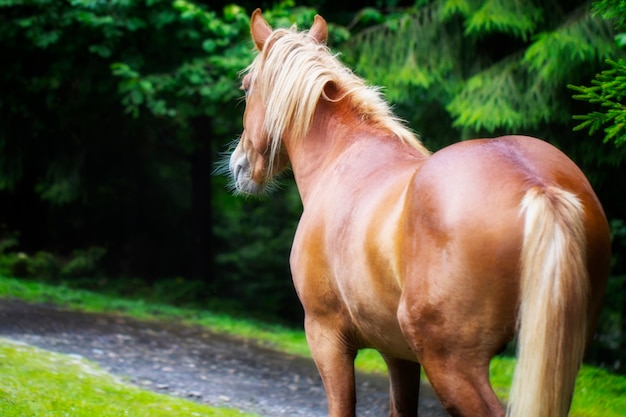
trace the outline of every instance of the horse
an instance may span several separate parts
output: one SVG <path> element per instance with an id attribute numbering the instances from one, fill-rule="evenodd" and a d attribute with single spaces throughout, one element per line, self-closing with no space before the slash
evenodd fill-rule
<path id="1" fill-rule="evenodd" d="M 258 54 L 240 76 L 245 99 L 242 134 L 228 161 L 234 187 L 239 194 L 264 194 L 278 174 L 291 168 L 303 206 L 289 258 L 294 287 L 305 311 L 304 326 L 308 345 L 324 385 L 330 417 L 354 417 L 356 401 L 354 359 L 359 349 L 370 348 L 379 351 L 388 368 L 391 417 L 417 416 L 421 368 L 445 409 L 453 416 L 562 417 L 568 414 L 578 370 L 596 325 L 611 262 L 609 229 L 604 211 L 587 178 L 571 159 L 544 140 L 518 135 L 462 141 L 431 153 L 405 123 L 394 115 L 378 88 L 370 86 L 344 65 L 327 47 L 328 23 L 318 14 L 309 30 L 298 31 L 297 27 L 272 29 L 258 8 L 251 14 L 250 33 Z M 489 360 L 516 336 L 517 361 L 507 409 L 497 399 L 489 381 Z"/>

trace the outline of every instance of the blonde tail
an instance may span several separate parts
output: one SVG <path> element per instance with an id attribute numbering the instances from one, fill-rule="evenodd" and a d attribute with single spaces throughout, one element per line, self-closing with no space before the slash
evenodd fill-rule
<path id="1" fill-rule="evenodd" d="M 528 190 L 522 202 L 521 210 L 525 215 L 524 236 L 521 259 L 521 299 L 518 317 L 518 362 L 515 370 L 507 413 L 507 417 L 566 417 L 571 403 L 576 377 L 584 354 L 586 338 L 589 281 L 586 266 L 586 241 L 583 220 L 584 211 L 582 204 L 575 195 L 555 187 L 544 187 L 536 186 Z"/>

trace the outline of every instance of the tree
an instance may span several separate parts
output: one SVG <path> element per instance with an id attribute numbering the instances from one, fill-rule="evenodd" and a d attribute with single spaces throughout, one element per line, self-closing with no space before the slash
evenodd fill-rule
<path id="1" fill-rule="evenodd" d="M 184 0 L 170 1 L 159 0 L 98 2 L 88 1 L 13 0 L 2 2 L 1 48 L 4 57 L 14 57 L 5 67 L 1 80 L 3 95 L 0 105 L 3 120 L 0 129 L 0 184 L 5 218 L 17 219 L 24 249 L 47 247 L 60 251 L 78 246 L 97 244 L 136 264 L 121 271 L 159 275 L 182 269 L 185 274 L 209 279 L 211 254 L 211 166 L 217 151 L 238 127 L 241 110 L 229 104 L 239 96 L 237 74 L 249 59 L 247 12 L 238 6 L 226 6 L 220 14 Z M 166 235 L 194 244 L 173 244 L 167 248 L 179 257 L 186 253 L 194 254 L 191 268 L 170 267 L 165 256 L 154 257 L 154 251 L 164 250 L 166 237 L 156 234 L 170 228 Z M 189 234 L 171 233 L 187 221 Z M 33 210 L 33 219 L 19 215 L 24 206 Z"/>
<path id="2" fill-rule="evenodd" d="M 623 58 L 616 61 L 607 58 L 608 69 L 599 72 L 591 82 L 593 86 L 568 86 L 578 92 L 573 98 L 589 102 L 595 107 L 598 103 L 603 111 L 595 110 L 585 115 L 576 115 L 574 119 L 583 121 L 574 129 L 579 130 L 588 129 L 590 136 L 604 127 L 604 143 L 613 142 L 616 147 L 622 147 L 626 141 L 626 63 Z M 614 259 L 613 266 L 614 274 L 609 282 L 607 301 L 608 307 L 604 310 L 602 320 L 605 337 L 605 344 L 611 346 L 615 352 L 623 352 L 626 345 L 626 289 L 626 261 L 622 255 L 626 247 L 626 228 L 623 218 L 612 219 L 612 236 L 614 252 Z M 626 2 L 614 0 L 602 0 L 594 3 L 593 9 L 594 13 L 613 23 L 617 32 L 615 39 L 618 46 L 622 48 L 626 45 Z M 616 360 L 624 362 L 626 355 L 617 353 Z"/>
<path id="3" fill-rule="evenodd" d="M 624 101 L 626 96 L 626 61 L 620 59 L 616 61 L 607 58 L 608 68 L 596 75 L 591 87 L 570 85 L 570 87 L 579 93 L 574 98 L 600 105 L 606 111 L 595 111 L 586 115 L 578 115 L 573 118 L 584 121 L 577 126 L 575 130 L 589 129 L 589 133 L 592 134 L 605 126 L 605 142 L 613 141 L 618 147 L 626 142 L 626 105 Z M 617 32 L 615 36 L 616 44 L 621 48 L 626 47 L 626 6 L 626 2 L 614 0 L 602 0 L 594 3 L 593 9 L 594 13 L 613 23 Z"/>
<path id="4" fill-rule="evenodd" d="M 626 64 L 624 60 L 615 61 L 608 59 L 607 64 L 611 67 L 596 75 L 591 87 L 570 85 L 570 88 L 579 92 L 574 98 L 587 101 L 593 104 L 600 104 L 605 111 L 595 111 L 586 115 L 575 115 L 574 119 L 584 121 L 574 128 L 578 130 L 588 129 L 590 134 L 594 133 L 604 127 L 605 137 L 603 142 L 614 142 L 618 147 L 626 143 L 626 109 L 623 102 L 626 94 Z"/>
<path id="5" fill-rule="evenodd" d="M 98 2 L 89 1 L 15 0 L 0 2 L 0 53 L 9 58 L 0 75 L 0 246 L 0 259 L 9 250 L 15 273 L 77 281 L 73 275 L 88 274 L 85 284 L 100 288 L 133 276 L 134 287 L 125 291 L 145 288 L 134 277 L 144 280 L 167 297 L 204 303 L 229 297 L 251 309 L 263 309 L 268 313 L 300 311 L 286 267 L 291 236 L 299 211 L 295 188 L 285 191 L 292 204 L 279 199 L 260 203 L 230 196 L 225 177 L 211 175 L 214 163 L 241 131 L 242 110 L 238 73 L 252 61 L 252 45 L 249 38 L 249 12 L 242 7 L 212 1 L 208 7 L 191 1 L 145 0 Z M 277 25 L 308 24 L 316 11 L 287 2 L 265 11 Z M 102 260 L 104 270 L 94 276 L 94 264 Z M 90 264 L 90 272 L 74 266 Z"/>
<path id="6" fill-rule="evenodd" d="M 387 16 L 379 15 L 379 23 L 356 34 L 342 50 L 358 72 L 373 83 L 384 86 L 388 97 L 403 109 L 411 108 L 410 120 L 427 142 L 441 136 L 441 127 L 431 127 L 434 114 L 440 115 L 443 121 L 450 121 L 451 129 L 447 128 L 448 141 L 505 132 L 528 132 L 556 141 L 550 127 L 571 124 L 571 98 L 564 87 L 568 82 L 589 77 L 600 64 L 618 50 L 612 38 L 612 28 L 605 20 L 591 16 L 585 2 L 510 2 L 501 0 L 475 1 L 439 0 L 428 2 L 417 2 L 415 6 Z M 438 148 L 446 143 L 432 143 L 431 147 Z"/>

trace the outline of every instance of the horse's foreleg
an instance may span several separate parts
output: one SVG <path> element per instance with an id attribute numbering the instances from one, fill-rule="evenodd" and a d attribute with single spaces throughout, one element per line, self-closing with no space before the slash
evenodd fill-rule
<path id="1" fill-rule="evenodd" d="M 355 389 L 354 361 L 357 351 L 356 347 L 351 345 L 348 338 L 338 330 L 339 326 L 334 321 L 333 325 L 326 325 L 316 320 L 307 317 L 305 324 L 307 340 L 314 360 L 323 382 L 328 402 L 329 417 L 355 417 L 356 394 Z"/>
<path id="2" fill-rule="evenodd" d="M 420 383 L 420 367 L 419 363 L 389 357 L 382 355 L 387 365 L 390 384 L 390 417 L 417 417 L 417 412 Z"/>

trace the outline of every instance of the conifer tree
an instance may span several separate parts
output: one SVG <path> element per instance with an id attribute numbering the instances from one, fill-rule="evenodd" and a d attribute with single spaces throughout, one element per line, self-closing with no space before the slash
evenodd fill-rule
<path id="1" fill-rule="evenodd" d="M 526 133 L 550 137 L 550 126 L 571 124 L 571 97 L 566 88 L 567 84 L 590 78 L 606 59 L 615 55 L 618 48 L 613 39 L 613 28 L 606 20 L 592 14 L 589 3 L 554 0 L 549 2 L 530 1 L 514 2 L 506 0 L 434 0 L 425 5 L 418 5 L 398 13 L 379 17 L 380 24 L 366 29 L 354 36 L 343 50 L 347 58 L 361 75 L 375 84 L 384 86 L 388 98 L 401 108 L 410 107 L 413 126 L 435 147 L 443 145 L 441 135 L 432 131 L 433 112 L 453 128 L 443 132 L 455 139 L 502 133 Z"/>
<path id="2" fill-rule="evenodd" d="M 605 136 L 604 141 L 608 142 L 613 141 L 618 147 L 626 142 L 626 60 L 620 59 L 616 61 L 609 59 L 607 63 L 609 68 L 599 73 L 592 82 L 592 86 L 569 86 L 578 92 L 574 97 L 591 103 L 601 105 L 600 109 L 585 115 L 578 115 L 573 117 L 583 122 L 574 129 L 580 130 L 588 128 L 590 135 L 604 127 Z M 622 48 L 626 47 L 626 2 L 618 0 L 602 0 L 594 3 L 594 12 L 615 24 L 615 28 L 618 32 L 615 36 L 616 43 Z"/>

